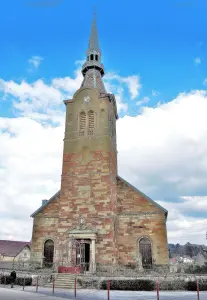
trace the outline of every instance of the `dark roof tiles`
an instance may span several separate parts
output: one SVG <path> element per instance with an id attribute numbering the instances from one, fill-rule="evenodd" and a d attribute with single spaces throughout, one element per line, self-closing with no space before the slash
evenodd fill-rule
<path id="1" fill-rule="evenodd" d="M 11 257 L 15 257 L 22 251 L 25 246 L 31 246 L 31 243 L 29 242 L 19 241 L 1 240 L 0 241 L 0 255 Z"/>

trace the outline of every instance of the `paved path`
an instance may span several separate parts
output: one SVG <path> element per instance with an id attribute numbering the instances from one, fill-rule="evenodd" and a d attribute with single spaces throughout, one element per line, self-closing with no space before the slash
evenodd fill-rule
<path id="1" fill-rule="evenodd" d="M 0 299 L 5 300 L 34 300 L 38 299 L 43 300 L 54 300 L 58 299 L 79 300 L 107 300 L 107 290 L 89 290 L 91 289 L 83 290 L 77 290 L 77 298 L 74 297 L 74 290 L 55 289 L 55 294 L 53 297 L 51 288 L 39 288 L 37 294 L 35 287 L 30 287 L 25 287 L 25 291 L 22 291 L 22 287 L 16 287 L 12 289 L 8 287 L 0 287 Z M 110 300 L 157 300 L 156 292 L 122 291 L 110 291 Z M 197 292 L 174 292 L 160 291 L 160 300 L 197 300 Z M 207 292 L 200 292 L 200 300 L 207 300 Z"/>
<path id="2" fill-rule="evenodd" d="M 55 300 L 66 299 L 64 298 L 58 297 L 44 294 L 40 293 L 36 293 L 27 291 L 23 291 L 18 288 L 10 289 L 12 288 L 6 288 L 0 287 L 0 299 L 3 300 L 38 300 L 36 299 L 45 300 Z M 68 300 L 73 300 L 73 298 L 68 298 Z"/>

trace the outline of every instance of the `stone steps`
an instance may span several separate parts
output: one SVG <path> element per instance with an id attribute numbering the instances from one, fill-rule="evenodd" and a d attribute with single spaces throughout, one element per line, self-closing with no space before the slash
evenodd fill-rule
<path id="1" fill-rule="evenodd" d="M 57 288 L 74 289 L 75 283 L 75 276 L 72 274 L 58 273 L 55 282 L 55 287 Z M 79 289 L 81 288 L 80 283 L 79 285 L 77 280 L 76 283 L 76 288 Z M 44 285 L 47 287 L 52 287 L 52 283 L 48 283 L 50 284 Z"/>

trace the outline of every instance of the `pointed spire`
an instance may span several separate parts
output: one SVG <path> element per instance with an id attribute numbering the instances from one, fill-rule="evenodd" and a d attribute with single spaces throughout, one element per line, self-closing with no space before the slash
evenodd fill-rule
<path id="1" fill-rule="evenodd" d="M 92 50 L 96 50 L 100 52 L 100 49 L 98 39 L 98 33 L 96 23 L 96 12 L 94 8 L 94 14 L 92 24 L 90 37 L 88 47 L 88 51 Z"/>
<path id="2" fill-rule="evenodd" d="M 83 64 L 82 69 L 82 73 L 84 77 L 81 87 L 99 88 L 100 95 L 106 93 L 103 81 L 102 82 L 102 77 L 104 74 L 104 67 L 102 63 L 101 62 L 101 53 L 98 40 L 98 33 L 96 23 L 96 14 L 94 11 L 94 13 L 91 30 L 87 53 L 87 58 L 85 63 Z"/>

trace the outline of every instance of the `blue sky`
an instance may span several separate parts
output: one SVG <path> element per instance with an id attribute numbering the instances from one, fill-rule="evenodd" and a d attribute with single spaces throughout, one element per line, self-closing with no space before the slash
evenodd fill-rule
<path id="1" fill-rule="evenodd" d="M 1 198 L 4 202 L 0 210 L 0 217 L 4 216 L 4 229 L 0 230 L 0 238 L 8 238 L 29 239 L 31 234 L 31 221 L 28 216 L 40 205 L 41 199 L 50 198 L 59 188 L 60 181 L 65 110 L 62 100 L 72 96 L 81 84 L 80 62 L 85 59 L 94 7 L 96 5 L 99 39 L 106 73 L 105 80 L 106 87 L 116 95 L 120 119 L 117 123 L 117 128 L 119 159 L 119 171 L 122 176 L 169 210 L 168 232 L 170 242 L 195 242 L 204 243 L 204 235 L 207 224 L 207 151 L 207 127 L 206 120 L 207 98 L 206 94 L 207 74 L 207 2 L 203 0 L 162 0 L 129 1 L 89 0 L 85 1 L 55 0 L 6 0 L 0 4 L 1 12 L 0 25 L 1 31 L 0 64 L 0 154 Z M 17 222 L 15 235 L 11 226 L 12 222 Z M 11 202 L 15 208 L 13 213 L 10 209 Z M 25 228 L 24 235 L 21 228 Z"/>
<path id="2" fill-rule="evenodd" d="M 8 0 L 1 3 L 2 16 L 0 21 L 1 31 L 1 45 L 0 54 L 1 76 L 6 80 L 27 78 L 30 82 L 40 77 L 48 81 L 53 77 L 60 77 L 72 74 L 75 60 L 84 58 L 88 40 L 93 8 L 96 4 L 98 19 L 99 38 L 106 70 L 118 71 L 123 77 L 127 74 L 141 74 L 143 88 L 139 97 L 151 96 L 151 90 L 158 90 L 161 94 L 159 100 L 167 101 L 176 96 L 179 92 L 202 88 L 203 81 L 206 75 L 207 63 L 206 56 L 207 22 L 206 18 L 207 2 L 199 0 L 172 0 L 166 1 L 162 0 L 130 1 L 94 1 L 22 0 L 18 1 Z M 32 74 L 27 72 L 27 60 L 34 54 L 44 57 L 44 66 L 40 67 L 38 71 Z M 200 57 L 202 63 L 196 66 L 194 62 L 195 57 Z M 130 105 L 131 112 L 138 109 L 133 101 Z M 159 99 L 152 97 L 152 105 Z"/>

